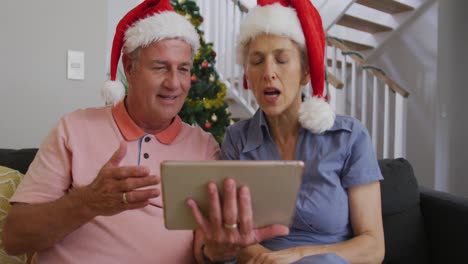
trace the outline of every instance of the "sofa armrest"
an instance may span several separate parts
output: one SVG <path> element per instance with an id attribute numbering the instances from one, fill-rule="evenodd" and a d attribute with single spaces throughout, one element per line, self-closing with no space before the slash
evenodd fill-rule
<path id="1" fill-rule="evenodd" d="M 468 259 L 468 252 L 467 248 L 468 242 L 468 199 L 424 187 L 420 187 L 420 196 L 421 208 L 424 220 L 425 230 L 428 240 L 431 263 L 465 263 Z"/>

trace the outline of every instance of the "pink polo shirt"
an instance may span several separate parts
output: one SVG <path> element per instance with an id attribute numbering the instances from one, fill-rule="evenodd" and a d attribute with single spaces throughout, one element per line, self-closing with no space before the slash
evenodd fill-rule
<path id="1" fill-rule="evenodd" d="M 215 159 L 219 151 L 218 145 L 211 135 L 199 128 L 183 123 L 178 116 L 167 129 L 155 135 L 147 134 L 137 126 L 129 116 L 123 103 L 121 102 L 114 107 L 93 108 L 75 111 L 63 117 L 46 138 L 23 180 L 10 202 L 37 203 L 53 201 L 66 194 L 68 189 L 87 185 L 93 181 L 101 167 L 106 163 L 123 140 L 127 140 L 128 152 L 120 165 L 143 165 L 149 167 L 152 173 L 160 175 L 160 162 L 164 160 L 202 160 Z M 164 226 L 162 202 L 159 196 L 143 209 L 129 210 L 110 217 L 99 216 L 68 235 L 52 248 L 38 252 L 38 263 L 140 263 L 194 263 L 192 248 L 193 235 L 191 231 L 169 231 Z"/>

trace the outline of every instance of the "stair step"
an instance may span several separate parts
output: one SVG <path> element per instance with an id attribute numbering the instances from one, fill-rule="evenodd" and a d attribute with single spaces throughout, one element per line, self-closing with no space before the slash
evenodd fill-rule
<path id="1" fill-rule="evenodd" d="M 414 10 L 414 8 L 405 4 L 392 0 L 357 0 L 356 3 L 387 13 L 392 14 L 400 13 Z"/>
<path id="2" fill-rule="evenodd" d="M 346 14 L 341 17 L 341 19 L 336 23 L 339 25 L 370 33 L 373 34 L 383 32 L 387 32 L 392 30 L 392 28 L 367 20 L 357 17 Z"/>
<path id="3" fill-rule="evenodd" d="M 351 50 L 356 51 L 365 51 L 373 49 L 373 47 L 368 45 L 359 43 L 352 41 L 346 40 L 342 40 L 345 45 Z"/>

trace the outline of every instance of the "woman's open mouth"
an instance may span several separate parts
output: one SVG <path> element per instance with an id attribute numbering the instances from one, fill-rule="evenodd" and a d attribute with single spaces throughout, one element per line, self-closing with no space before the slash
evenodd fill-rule
<path id="1" fill-rule="evenodd" d="M 275 88 L 269 87 L 271 88 L 266 88 L 263 93 L 265 101 L 269 103 L 273 103 L 276 102 L 281 93 L 281 91 Z"/>

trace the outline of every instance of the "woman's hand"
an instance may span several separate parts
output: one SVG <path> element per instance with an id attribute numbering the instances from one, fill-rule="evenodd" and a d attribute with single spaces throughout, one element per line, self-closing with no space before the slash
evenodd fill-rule
<path id="1" fill-rule="evenodd" d="M 288 249 L 276 251 L 265 252 L 258 254 L 252 258 L 246 263 L 248 264 L 289 264 L 301 259 L 303 257 L 300 251 L 296 248 L 290 248 L 292 249 Z"/>
<path id="2" fill-rule="evenodd" d="M 221 202 L 216 184 L 212 183 L 208 183 L 209 211 L 209 215 L 207 220 L 202 214 L 194 200 L 190 199 L 187 202 L 199 227 L 197 231 L 201 233 L 204 238 L 204 246 L 203 253 L 212 261 L 219 261 L 228 260 L 236 257 L 240 250 L 245 247 L 276 236 L 288 234 L 289 230 L 287 227 L 280 225 L 274 225 L 258 229 L 254 229 L 253 224 L 253 215 L 249 188 L 245 186 L 240 187 L 238 191 L 234 179 L 226 179 L 223 184 L 224 198 Z"/>

